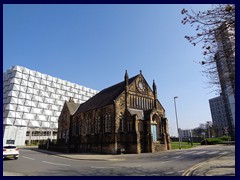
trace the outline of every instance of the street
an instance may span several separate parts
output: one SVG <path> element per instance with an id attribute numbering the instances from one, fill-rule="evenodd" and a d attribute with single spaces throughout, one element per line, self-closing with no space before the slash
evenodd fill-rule
<path id="1" fill-rule="evenodd" d="M 106 161 L 103 154 L 103 159 L 96 160 L 88 159 L 83 160 L 66 158 L 72 155 L 67 153 L 66 157 L 61 157 L 56 154 L 48 154 L 33 148 L 24 148 L 20 149 L 20 156 L 18 160 L 3 160 L 3 171 L 10 172 L 19 173 L 25 176 L 180 176 L 188 169 L 199 163 L 221 155 L 225 155 L 231 153 L 235 153 L 235 146 L 218 146 L 201 146 L 198 148 L 183 150 L 176 150 L 154 153 L 132 154 L 113 155 L 114 159 Z"/>

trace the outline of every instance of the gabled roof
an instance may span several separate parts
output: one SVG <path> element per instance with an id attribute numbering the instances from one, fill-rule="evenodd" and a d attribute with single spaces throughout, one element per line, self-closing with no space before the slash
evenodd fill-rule
<path id="1" fill-rule="evenodd" d="M 112 103 L 125 89 L 125 81 L 123 81 L 110 87 L 106 88 L 101 91 L 84 103 L 80 105 L 80 106 L 76 112 L 77 113 L 84 112 L 90 110 L 108 105 Z M 129 85 L 140 75 L 136 75 L 128 80 Z"/>
<path id="2" fill-rule="evenodd" d="M 70 115 L 73 115 L 76 111 L 78 108 L 80 104 L 78 103 L 73 102 L 75 101 L 68 101 L 70 102 L 66 102 L 66 105 L 69 111 Z"/>

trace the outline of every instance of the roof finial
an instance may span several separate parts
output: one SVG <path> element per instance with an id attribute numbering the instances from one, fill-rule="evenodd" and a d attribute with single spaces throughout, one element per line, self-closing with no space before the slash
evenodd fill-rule
<path id="1" fill-rule="evenodd" d="M 128 84 L 128 78 L 129 80 L 128 74 L 126 69 L 125 74 L 125 78 L 124 76 L 125 82 L 125 86 L 129 85 Z"/>
<path id="2" fill-rule="evenodd" d="M 156 87 L 155 80 L 153 80 L 153 90 L 155 94 L 157 89 Z"/>
<path id="3" fill-rule="evenodd" d="M 142 70 L 140 70 L 140 74 L 142 74 Z"/>
<path id="4" fill-rule="evenodd" d="M 128 73 L 126 69 L 125 71 L 125 77 L 129 78 L 128 77 Z"/>

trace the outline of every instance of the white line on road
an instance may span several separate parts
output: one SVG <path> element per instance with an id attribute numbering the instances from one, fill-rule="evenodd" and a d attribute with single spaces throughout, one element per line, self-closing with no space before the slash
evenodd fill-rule
<path id="1" fill-rule="evenodd" d="M 147 174 L 150 176 L 161 176 L 158 174 Z"/>
<path id="2" fill-rule="evenodd" d="M 95 167 L 91 166 L 91 168 L 117 168 L 115 167 Z"/>
<path id="3" fill-rule="evenodd" d="M 32 160 L 36 160 L 33 158 L 27 157 L 25 156 L 21 156 L 24 158 Z"/>
<path id="4" fill-rule="evenodd" d="M 230 152 L 222 152 L 218 154 L 225 155 L 229 153 Z"/>
<path id="5" fill-rule="evenodd" d="M 187 151 L 182 153 L 183 154 L 193 154 L 199 151 Z"/>
<path id="6" fill-rule="evenodd" d="M 54 165 L 69 166 L 71 166 L 66 164 L 55 163 L 44 161 L 41 162 Z"/>
<path id="7" fill-rule="evenodd" d="M 195 155 L 198 154 L 196 155 L 202 154 L 208 152 L 206 151 L 202 151 L 195 153 Z"/>
<path id="8" fill-rule="evenodd" d="M 184 172 L 184 170 L 180 170 L 176 172 L 182 173 L 180 172 Z"/>
<path id="9" fill-rule="evenodd" d="M 178 159 L 183 157 L 179 156 L 175 156 L 177 157 L 172 157 Z"/>
<path id="10" fill-rule="evenodd" d="M 209 155 L 218 153 L 220 151 L 212 151 L 214 152 L 205 153 Z"/>
<path id="11" fill-rule="evenodd" d="M 173 161 L 171 160 L 167 161 L 162 161 L 159 163 L 164 163 L 171 162 Z"/>

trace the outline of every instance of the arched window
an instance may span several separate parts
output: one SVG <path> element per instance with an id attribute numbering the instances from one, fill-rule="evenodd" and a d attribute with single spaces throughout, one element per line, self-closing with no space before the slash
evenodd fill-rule
<path id="1" fill-rule="evenodd" d="M 105 132 L 108 132 L 108 114 L 105 114 L 104 122 L 105 128 Z"/>
<path id="2" fill-rule="evenodd" d="M 79 120 L 79 124 L 78 129 L 79 127 L 78 134 L 81 135 L 82 135 L 82 122 L 83 121 Z"/>
<path id="3" fill-rule="evenodd" d="M 87 134 L 90 134 L 91 132 L 91 120 L 89 116 L 87 116 Z"/>
<path id="4" fill-rule="evenodd" d="M 119 116 L 119 132 L 123 132 L 123 116 L 122 111 Z"/>
<path id="5" fill-rule="evenodd" d="M 100 133 L 101 125 L 100 127 L 101 121 L 101 119 L 99 115 L 98 117 L 97 125 L 98 131 L 98 133 Z"/>
<path id="6" fill-rule="evenodd" d="M 90 119 L 90 134 L 93 133 L 94 133 L 94 127 L 95 129 L 94 124 L 94 119 Z"/>
<path id="7" fill-rule="evenodd" d="M 108 112 L 105 116 L 105 132 L 111 132 L 111 116 Z"/>
<path id="8" fill-rule="evenodd" d="M 104 120 L 104 125 L 105 129 L 104 127 L 105 131 L 106 132 L 107 132 L 107 128 L 108 120 L 107 114 L 106 113 Z"/>
<path id="9" fill-rule="evenodd" d="M 111 124 L 112 120 L 111 122 L 111 116 L 112 115 L 108 114 L 108 132 L 111 132 L 111 128 L 112 122 Z"/>
<path id="10" fill-rule="evenodd" d="M 98 117 L 96 117 L 95 120 L 95 132 L 96 134 L 99 133 L 98 128 Z"/>

